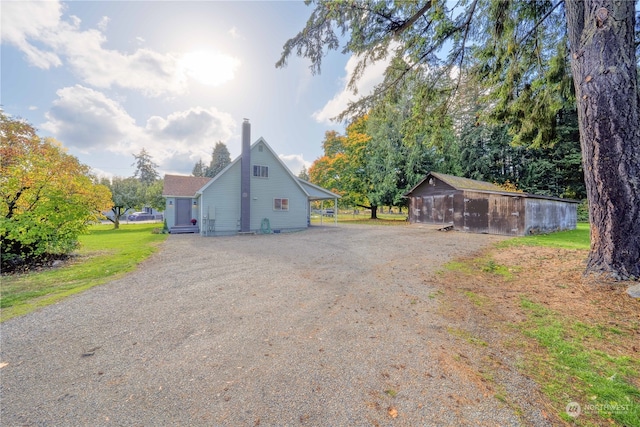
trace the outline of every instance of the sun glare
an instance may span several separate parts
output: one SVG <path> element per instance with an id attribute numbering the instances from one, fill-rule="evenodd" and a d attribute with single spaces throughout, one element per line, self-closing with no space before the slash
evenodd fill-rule
<path id="1" fill-rule="evenodd" d="M 219 86 L 234 78 L 235 71 L 240 64 L 238 59 L 222 54 L 210 51 L 196 51 L 185 54 L 180 61 L 181 67 L 185 75 L 203 84 L 213 86 Z"/>

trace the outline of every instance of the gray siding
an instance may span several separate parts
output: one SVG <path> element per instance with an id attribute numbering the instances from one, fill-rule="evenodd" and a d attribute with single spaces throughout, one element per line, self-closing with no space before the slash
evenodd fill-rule
<path id="1" fill-rule="evenodd" d="M 268 219 L 271 229 L 301 229 L 307 227 L 307 219 L 308 201 L 307 197 L 290 173 L 265 145 L 260 142 L 253 147 L 251 154 L 251 165 L 269 166 L 269 178 L 262 178 L 251 176 L 251 230 L 256 231 L 260 230 L 263 219 Z M 289 211 L 274 211 L 274 198 L 285 198 L 289 200 Z"/>
<path id="2" fill-rule="evenodd" d="M 240 210 L 240 162 L 236 162 L 223 174 L 218 176 L 214 182 L 206 188 L 200 199 L 201 201 L 201 212 L 203 220 L 208 215 L 213 222 L 209 223 L 210 230 L 206 230 L 207 224 L 203 223 L 200 232 L 204 234 L 208 231 L 218 234 L 229 234 L 239 232 Z"/>
<path id="3" fill-rule="evenodd" d="M 302 190 L 295 179 L 268 147 L 261 142 L 257 142 L 251 149 L 251 208 L 250 231 L 260 231 L 263 219 L 268 219 L 271 230 L 303 229 L 307 227 L 308 209 L 308 201 L 307 196 Z M 236 161 L 223 173 L 217 176 L 213 182 L 205 188 L 201 197 L 201 233 L 216 235 L 237 233 L 240 229 L 241 162 Z M 289 200 L 289 211 L 274 211 L 274 198 L 285 198 Z M 268 166 L 270 175 L 266 178 L 253 177 L 253 165 Z M 206 220 L 207 214 L 211 220 Z"/>
<path id="4" fill-rule="evenodd" d="M 567 203 L 553 200 L 537 199 L 532 199 L 528 198 L 525 202 L 526 220 L 524 225 L 526 234 L 532 234 L 575 229 L 577 224 L 577 205 L 574 203 Z"/>
<path id="5" fill-rule="evenodd" d="M 165 218 L 167 222 L 167 225 L 169 228 L 174 226 L 175 224 L 175 204 L 176 202 L 174 197 L 167 197 L 165 201 Z"/>

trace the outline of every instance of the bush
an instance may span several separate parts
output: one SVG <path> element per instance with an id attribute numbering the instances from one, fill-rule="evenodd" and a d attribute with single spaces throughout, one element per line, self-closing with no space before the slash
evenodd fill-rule
<path id="1" fill-rule="evenodd" d="M 1 268 L 3 272 L 11 271 L 19 266 L 57 257 L 70 253 L 77 247 L 79 235 L 85 231 L 88 223 L 97 220 L 100 212 L 109 209 L 112 196 L 106 187 L 94 184 L 88 167 L 80 163 L 77 158 L 66 153 L 60 143 L 52 139 L 41 139 L 30 124 L 9 118 L 0 111 L 0 159 L 0 234 Z"/>
<path id="2" fill-rule="evenodd" d="M 577 218 L 578 222 L 589 222 L 589 212 L 588 203 L 587 199 L 583 199 L 577 208 Z"/>

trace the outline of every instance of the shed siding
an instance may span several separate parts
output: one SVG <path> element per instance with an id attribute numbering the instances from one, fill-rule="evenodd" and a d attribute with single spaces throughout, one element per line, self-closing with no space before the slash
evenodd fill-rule
<path id="1" fill-rule="evenodd" d="M 489 201 L 485 194 L 467 191 L 464 191 L 464 206 L 463 217 L 464 223 L 463 230 L 466 231 L 478 233 L 489 233 Z"/>
<path id="2" fill-rule="evenodd" d="M 524 226 L 526 234 L 544 233 L 555 231 L 575 229 L 577 224 L 577 205 L 574 203 L 567 203 L 553 200 L 535 199 L 526 199 L 525 205 L 526 219 Z"/>
<path id="3" fill-rule="evenodd" d="M 251 230 L 260 231 L 263 219 L 268 219 L 271 229 L 302 229 L 307 227 L 308 205 L 307 197 L 295 180 L 276 157 L 261 142 L 252 147 L 251 160 L 252 165 L 268 166 L 269 174 L 268 178 L 251 177 Z M 286 198 L 289 202 L 289 211 L 274 211 L 274 198 Z M 260 151 L 261 145 L 263 149 Z"/>
<path id="4" fill-rule="evenodd" d="M 501 235 L 522 235 L 524 231 L 524 204 L 522 198 L 517 196 L 493 195 L 489 195 L 489 233 Z"/>
<path id="5" fill-rule="evenodd" d="M 455 229 L 470 232 L 517 236 L 540 232 L 548 232 L 569 229 L 575 229 L 577 220 L 577 205 L 571 201 L 551 200 L 524 194 L 514 193 L 506 194 L 494 191 L 482 191 L 478 189 L 466 189 L 458 190 L 434 176 L 431 176 L 412 190 L 409 196 L 409 221 L 413 223 L 452 224 Z"/>

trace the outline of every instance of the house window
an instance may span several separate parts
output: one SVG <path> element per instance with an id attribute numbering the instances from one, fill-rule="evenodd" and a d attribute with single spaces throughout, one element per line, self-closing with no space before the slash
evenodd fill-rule
<path id="1" fill-rule="evenodd" d="M 274 201 L 274 210 L 277 211 L 288 211 L 289 209 L 289 203 L 288 198 L 275 198 Z"/>
<path id="2" fill-rule="evenodd" d="M 253 176 L 255 177 L 268 178 L 268 166 L 253 165 Z"/>

